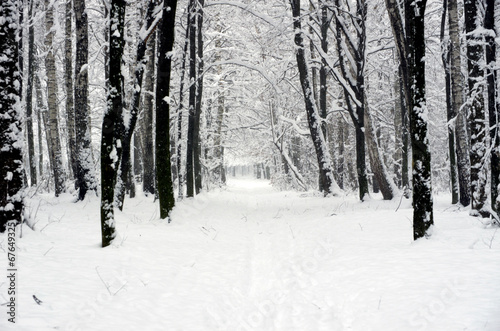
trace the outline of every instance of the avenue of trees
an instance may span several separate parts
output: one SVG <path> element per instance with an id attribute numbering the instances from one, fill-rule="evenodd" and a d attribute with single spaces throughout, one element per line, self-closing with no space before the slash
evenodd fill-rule
<path id="1" fill-rule="evenodd" d="M 225 185 L 226 178 L 239 167 L 251 165 L 253 174 L 282 189 L 317 190 L 325 196 L 355 193 L 361 201 L 379 191 L 383 199 L 412 198 L 414 239 L 429 236 L 433 220 L 433 192 L 451 192 L 451 203 L 469 207 L 473 216 L 491 219 L 490 223 L 499 225 L 500 197 L 500 104 L 497 57 L 500 24 L 500 3 L 490 0 L 311 0 L 181 0 L 3 0 L 0 7 L 0 231 L 5 231 L 7 222 L 23 220 L 23 199 L 34 192 L 73 193 L 77 202 L 92 194 L 101 198 L 102 246 L 108 246 L 115 236 L 114 209 L 122 209 L 128 198 L 133 198 L 139 188 L 159 201 L 161 219 L 167 219 L 176 202 Z"/>

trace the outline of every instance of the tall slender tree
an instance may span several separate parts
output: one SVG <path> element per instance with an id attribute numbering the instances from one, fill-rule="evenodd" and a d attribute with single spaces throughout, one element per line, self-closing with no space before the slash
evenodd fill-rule
<path id="1" fill-rule="evenodd" d="M 33 96 L 34 74 L 34 58 L 35 54 L 34 35 L 33 12 L 34 0 L 28 0 L 28 61 L 27 76 L 26 99 L 26 124 L 28 148 L 28 152 L 30 176 L 30 182 L 31 186 L 37 186 L 37 167 L 35 155 L 34 133 L 33 128 Z"/>
<path id="2" fill-rule="evenodd" d="M 202 188 L 202 176 L 201 153 L 200 124 L 202 99 L 203 95 L 203 90 L 204 50 L 203 32 L 204 0 L 198 0 L 197 19 L 197 26 L 196 28 L 197 32 L 196 36 L 197 40 L 197 72 L 196 87 L 195 110 L 194 122 L 193 143 L 193 166 L 195 190 L 196 194 L 199 194 Z"/>
<path id="3" fill-rule="evenodd" d="M 21 192 L 23 184 L 22 152 L 21 148 L 23 139 L 22 130 L 20 99 L 20 82 L 21 78 L 18 65 L 19 47 L 18 43 L 19 23 L 18 19 L 19 9 L 17 0 L 5 0 L 0 3 L 0 16 L 4 22 L 0 26 L 0 146 L 3 146 L 0 150 L 0 232 L 4 232 L 9 222 L 20 224 L 22 217 L 23 204 Z"/>
<path id="4" fill-rule="evenodd" d="M 122 145 L 120 140 L 123 135 L 123 84 L 124 78 L 122 74 L 121 69 L 124 45 L 124 20 L 126 4 L 126 0 L 111 0 L 110 4 L 109 23 L 109 59 L 107 64 L 109 77 L 107 89 L 107 107 L 103 118 L 101 148 L 101 224 L 102 246 L 105 247 L 110 245 L 116 235 L 114 213 L 114 204 L 115 186 L 117 179 L 118 162 L 121 156 Z"/>
<path id="5" fill-rule="evenodd" d="M 170 147 L 170 84 L 172 56 L 172 52 L 174 41 L 174 34 L 177 0 L 163 0 L 162 19 L 159 27 L 158 40 L 158 56 L 157 73 L 156 96 L 156 138 L 155 142 L 157 187 L 160 207 L 160 218 L 164 219 L 168 217 L 174 206 L 175 202 L 171 170 Z"/>
<path id="6" fill-rule="evenodd" d="M 122 149 L 121 159 L 119 160 L 120 164 L 119 178 L 116 189 L 116 203 L 119 209 L 122 210 L 125 193 L 125 185 L 123 185 L 130 176 L 131 164 L 130 160 L 131 154 L 131 146 L 132 138 L 137 122 L 139 114 L 140 99 L 141 95 L 144 73 L 147 63 L 148 57 L 146 57 L 147 44 L 149 37 L 155 32 L 156 24 L 153 25 L 155 17 L 154 13 L 155 1 L 150 1 L 148 5 L 139 35 L 139 39 L 137 47 L 136 58 L 136 64 L 133 70 L 134 75 L 133 80 L 133 86 L 130 105 L 130 112 L 129 119 L 123 129 L 124 134 L 121 139 Z"/>
<path id="7" fill-rule="evenodd" d="M 486 122 L 484 100 L 485 79 L 484 78 L 484 67 L 481 62 L 484 61 L 484 49 L 482 40 L 483 38 L 481 12 L 479 8 L 482 2 L 473 0 L 464 0 L 464 7 L 467 47 L 468 69 L 468 105 L 470 109 L 470 120 L 471 142 L 470 160 L 471 170 L 470 174 L 471 178 L 471 214 L 484 217 L 490 216 L 486 206 L 486 154 L 487 147 L 486 134 Z"/>
<path id="8" fill-rule="evenodd" d="M 76 50 L 75 73 L 75 89 L 74 94 L 75 108 L 76 148 L 76 183 L 79 190 L 78 196 L 79 200 L 84 200 L 88 190 L 96 190 L 97 188 L 94 170 L 94 164 L 92 156 L 91 143 L 91 138 L 88 105 L 88 19 L 85 4 L 85 0 L 73 0 L 76 26 Z"/>
<path id="9" fill-rule="evenodd" d="M 143 99 L 143 144 L 142 142 L 143 150 L 142 149 L 143 157 L 143 191 L 147 194 L 155 194 L 155 176 L 154 153 L 154 142 L 153 137 L 154 129 L 153 125 L 154 103 L 154 83 L 156 59 L 156 33 L 153 33 L 149 39 L 148 44 L 147 53 L 146 78 L 145 76 Z"/>
<path id="10" fill-rule="evenodd" d="M 440 37 L 442 50 L 442 60 L 445 73 L 446 108 L 447 110 L 448 132 L 448 141 L 450 165 L 450 174 L 452 197 L 452 204 L 458 203 L 459 194 L 458 179 L 458 174 L 456 162 L 455 139 L 455 133 L 454 126 L 449 122 L 455 119 L 456 115 L 456 112 L 452 105 L 451 84 L 450 55 L 450 49 L 449 40 L 445 36 L 448 0 L 443 0 L 443 12 L 441 22 Z"/>
<path id="11" fill-rule="evenodd" d="M 305 49 L 301 18 L 301 11 L 300 0 L 290 0 L 293 18 L 294 36 L 294 40 L 296 48 L 295 53 L 305 105 L 310 132 L 313 143 L 315 148 L 319 170 L 324 175 L 320 176 L 326 182 L 321 186 L 325 188 L 324 195 L 333 193 L 339 190 L 338 186 L 334 179 L 332 166 L 328 148 L 321 129 L 321 119 L 315 104 L 314 97 L 308 71 L 307 62 L 305 56 Z"/>
<path id="12" fill-rule="evenodd" d="M 195 193 L 194 182 L 194 150 L 195 140 L 196 96 L 196 0 L 190 0 L 188 10 L 190 13 L 190 20 L 187 29 L 189 29 L 189 83 L 188 116 L 188 125 L 186 153 L 186 197 L 193 197 Z"/>
<path id="13" fill-rule="evenodd" d="M 54 2 L 49 0 L 45 0 L 45 28 L 46 32 L 45 41 L 45 48 L 46 52 L 45 61 L 45 65 L 47 77 L 48 104 L 49 130 L 48 130 L 51 148 L 49 149 L 54 177 L 55 187 L 55 195 L 59 196 L 64 190 L 65 175 L 62 160 L 62 153 L 59 132 L 57 85 L 55 57 L 56 48 L 53 47 L 53 40 L 55 32 L 53 28 L 54 24 Z"/>
<path id="14" fill-rule="evenodd" d="M 427 123 L 429 112 L 426 103 L 425 60 L 425 37 L 424 24 L 425 12 L 427 0 L 405 2 L 405 16 L 406 42 L 408 46 L 408 59 L 411 88 L 410 119 L 410 127 L 412 154 L 413 174 L 413 234 L 415 240 L 424 237 L 430 236 L 430 228 L 433 224 L 433 207 L 431 173 L 431 159 L 427 127 Z"/>
<path id="15" fill-rule="evenodd" d="M 500 187 L 500 103 L 499 94 L 497 88 L 497 73 L 498 67 L 495 69 L 496 59 L 496 48 L 495 35 L 497 35 L 495 28 L 495 0 L 486 0 L 484 27 L 487 31 L 485 38 L 486 42 L 486 63 L 487 85 L 488 107 L 490 135 L 491 153 L 491 207 L 499 216 L 500 212 L 500 199 L 499 195 Z"/>
<path id="16" fill-rule="evenodd" d="M 451 107 L 456 115 L 454 123 L 457 161 L 459 196 L 459 201 L 461 205 L 466 206 L 470 205 L 470 160 L 469 155 L 470 147 L 468 131 L 467 114 L 467 108 L 464 104 L 464 92 L 463 90 L 464 82 L 462 74 L 460 32 L 458 14 L 457 1 L 447 1 L 448 13 L 448 19 L 450 42 L 450 46 L 449 50 L 450 54 L 451 102 Z"/>
<path id="17" fill-rule="evenodd" d="M 79 188 L 76 149 L 75 121 L 74 94 L 75 92 L 73 88 L 73 36 L 72 32 L 73 4 L 73 0 L 65 0 L 65 40 L 64 44 L 65 54 L 64 62 L 65 66 L 65 86 L 66 98 L 65 102 L 68 152 L 69 154 L 68 160 L 69 164 L 69 168 L 73 176 L 76 180 L 75 187 Z M 86 27 L 80 26 L 78 23 L 75 25 L 77 30 L 82 31 L 82 29 L 86 29 Z M 75 0 L 75 9 L 80 11 L 81 4 L 76 4 Z M 77 44 L 76 48 L 77 54 L 85 51 L 79 49 Z M 85 9 L 85 5 L 83 5 L 83 9 Z M 77 31 L 77 39 L 79 37 Z"/>

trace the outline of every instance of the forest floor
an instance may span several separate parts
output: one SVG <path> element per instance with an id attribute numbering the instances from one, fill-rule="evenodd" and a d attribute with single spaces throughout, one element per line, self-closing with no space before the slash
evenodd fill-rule
<path id="1" fill-rule="evenodd" d="M 201 194 L 194 199 L 186 199 L 176 205 L 171 223 L 159 220 L 157 206 L 151 196 L 125 200 L 125 211 L 116 213 L 119 236 L 112 247 L 100 248 L 99 198 L 93 197 L 77 204 L 69 193 L 58 198 L 48 194 L 37 195 L 28 200 L 27 213 L 31 214 L 34 231 L 23 225 L 22 238 L 17 238 L 17 313 L 15 326 L 7 321 L 7 278 L 0 279 L 0 330 L 44 331 L 49 330 L 115 331 L 142 330 L 293 330 L 310 331 L 447 330 L 500 330 L 500 233 L 468 215 L 468 210 L 449 204 L 449 196 L 435 196 L 435 227 L 431 238 L 412 242 L 411 205 L 408 200 L 383 201 L 377 196 L 361 204 L 354 196 L 323 198 L 314 193 L 280 192 L 273 189 L 267 181 L 231 178 L 226 189 Z M 7 236 L 0 235 L 0 265 L 7 266 Z"/>

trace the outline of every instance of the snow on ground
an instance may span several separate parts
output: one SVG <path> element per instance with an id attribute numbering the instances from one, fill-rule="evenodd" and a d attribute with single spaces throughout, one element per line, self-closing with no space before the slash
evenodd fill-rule
<path id="1" fill-rule="evenodd" d="M 40 195 L 31 199 L 27 209 L 36 219 L 33 231 L 25 226 L 18 244 L 18 313 L 15 327 L 6 321 L 5 305 L 1 308 L 0 330 L 83 330 L 329 330 L 385 330 L 500 330 L 500 234 L 493 228 L 486 228 L 478 219 L 468 216 L 468 211 L 449 204 L 449 197 L 436 197 L 434 234 L 430 240 L 412 241 L 410 202 L 403 200 L 398 210 L 399 200 L 389 201 L 372 200 L 362 203 L 351 197 L 322 198 L 312 193 L 278 192 L 265 181 L 246 179 L 230 179 L 227 189 L 207 193 L 180 202 L 174 210 L 170 224 L 158 219 L 157 206 L 151 197 L 140 197 L 126 201 L 124 213 L 116 212 L 120 237 L 112 247 L 100 248 L 99 200 L 95 196 L 77 204 L 69 194 L 55 199 L 50 195 Z M 0 235 L 0 264 L 6 267 L 6 235 Z M 7 283 L 5 277 L 0 283 L 0 304 L 7 301 Z M 33 295 L 43 302 L 39 305 L 34 301 Z"/>

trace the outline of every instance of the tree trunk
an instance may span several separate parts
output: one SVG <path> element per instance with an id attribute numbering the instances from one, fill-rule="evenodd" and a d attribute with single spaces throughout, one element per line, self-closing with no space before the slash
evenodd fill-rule
<path id="1" fill-rule="evenodd" d="M 196 89 L 195 112 L 194 122 L 193 143 L 193 157 L 195 190 L 196 194 L 200 193 L 202 186 L 202 181 L 201 152 L 200 127 L 201 108 L 203 88 L 203 72 L 204 68 L 203 49 L 204 45 L 202 32 L 203 26 L 204 4 L 204 0 L 198 0 L 199 4 L 199 7 L 197 11 L 197 51 L 198 61 L 197 84 Z"/>
<path id="2" fill-rule="evenodd" d="M 305 105 L 311 136 L 316 152 L 319 171 L 324 173 L 321 177 L 326 181 L 322 185 L 325 189 L 324 194 L 336 193 L 339 189 L 334 179 L 329 152 L 321 129 L 321 119 L 315 105 L 307 67 L 307 63 L 305 57 L 305 49 L 303 39 L 303 34 L 301 25 L 300 0 L 290 0 L 294 22 L 293 24 L 295 32 L 296 58 Z"/>
<path id="3" fill-rule="evenodd" d="M 115 188 L 119 163 L 118 162 L 121 156 L 122 145 L 120 140 L 123 136 L 123 83 L 124 79 L 121 70 L 123 51 L 125 42 L 124 39 L 124 21 L 126 2 L 123 0 L 111 0 L 110 6 L 109 27 L 109 61 L 106 65 L 108 69 L 109 78 L 108 83 L 107 107 L 103 119 L 101 149 L 101 220 L 102 248 L 110 245 L 116 235 L 114 215 L 114 204 Z"/>
<path id="4" fill-rule="evenodd" d="M 75 72 L 75 90 L 74 94 L 75 106 L 76 154 L 77 171 L 75 175 L 77 179 L 76 183 L 79 190 L 78 196 L 79 200 L 84 200 L 88 190 L 97 190 L 97 185 L 94 172 L 94 165 L 91 148 L 91 136 L 89 118 L 88 99 L 88 20 L 85 5 L 85 0 L 74 0 L 74 7 L 76 27 L 76 49 Z"/>
<path id="5" fill-rule="evenodd" d="M 471 171 L 471 214 L 477 216 L 488 217 L 489 213 L 486 206 L 486 154 L 487 143 L 486 138 L 486 123 L 484 101 L 484 71 L 481 63 L 483 60 L 483 53 L 482 36 L 478 34 L 481 27 L 479 24 L 480 20 L 479 2 L 473 0 L 465 0 L 464 4 L 465 10 L 465 19 L 467 46 L 468 68 L 469 75 L 468 80 L 468 102 L 470 109 L 470 119 L 471 141 L 470 159 Z"/>
<path id="6" fill-rule="evenodd" d="M 147 11 L 140 33 L 140 39 L 137 46 L 136 63 L 134 71 L 133 86 L 133 91 L 130 103 L 130 113 L 128 121 L 123 128 L 124 133 L 121 140 L 122 150 L 121 158 L 119 158 L 120 170 L 116 190 L 116 203 L 119 209 L 122 211 L 126 187 L 124 184 L 128 183 L 133 184 L 130 174 L 131 170 L 131 146 L 132 138 L 138 118 L 143 77 L 147 59 L 146 55 L 147 43 L 148 38 L 153 32 L 156 26 L 152 25 L 154 21 L 154 2 L 150 2 Z"/>
<path id="7" fill-rule="evenodd" d="M 37 186 L 37 168 L 34 149 L 35 149 L 34 143 L 33 122 L 33 90 L 34 68 L 34 54 L 35 50 L 34 45 L 34 25 L 30 24 L 28 28 L 28 60 L 27 77 L 26 100 L 26 122 L 28 150 L 30 177 L 30 182 L 31 186 Z M 33 0 L 30 0 L 28 4 L 28 21 L 31 22 L 33 15 Z"/>
<path id="8" fill-rule="evenodd" d="M 53 39 L 55 31 L 52 30 L 54 21 L 53 13 L 54 13 L 53 3 L 49 0 L 45 0 L 45 16 L 45 28 L 46 32 L 45 43 L 47 54 L 45 58 L 45 65 L 47 76 L 48 104 L 49 118 L 49 124 L 50 128 L 49 132 L 52 149 L 51 150 L 50 157 L 52 161 L 55 186 L 55 195 L 58 196 L 64 191 L 64 182 L 65 182 L 59 133 L 58 114 L 57 85 L 55 62 L 55 49 L 53 46 Z"/>
<path id="9" fill-rule="evenodd" d="M 402 146 L 403 148 L 402 134 L 403 130 L 402 125 L 402 111 L 403 105 L 401 101 L 402 100 L 401 91 L 401 86 L 398 72 L 396 74 L 394 84 L 394 94 L 395 98 L 394 107 L 394 114 L 395 146 L 395 151 L 393 155 L 394 165 L 394 171 L 396 182 L 397 188 L 402 188 Z"/>
<path id="10" fill-rule="evenodd" d="M 188 11 L 190 12 L 190 21 L 187 29 L 189 29 L 189 81 L 190 85 L 189 90 L 189 107 L 187 140 L 186 161 L 186 197 L 194 197 L 194 159 L 195 118 L 196 106 L 195 108 L 196 98 L 196 22 L 196 0 L 190 0 Z"/>
<path id="11" fill-rule="evenodd" d="M 184 193 L 184 178 L 182 168 L 182 128 L 183 110 L 183 106 L 185 78 L 187 51 L 189 43 L 189 34 L 190 30 L 189 28 L 191 20 L 191 13 L 192 12 L 188 11 L 187 16 L 187 23 L 185 33 L 181 67 L 180 80 L 179 105 L 177 112 L 177 154 L 176 158 L 177 162 L 178 176 L 177 178 L 178 182 L 178 198 L 182 200 Z"/>
<path id="12" fill-rule="evenodd" d="M 160 218 L 164 219 L 168 217 L 175 204 L 171 171 L 170 152 L 170 106 L 168 100 L 170 91 L 171 61 L 172 63 L 171 53 L 173 48 L 174 38 L 175 19 L 177 2 L 176 0 L 164 0 L 163 5 L 163 14 L 159 29 L 158 44 L 158 59 L 156 93 L 156 149 L 157 189 L 160 206 Z"/>
<path id="13" fill-rule="evenodd" d="M 67 141 L 69 152 L 69 169 L 71 170 L 73 178 L 76 179 L 75 187 L 79 189 L 76 153 L 75 122 L 75 116 L 73 92 L 73 78 L 72 63 L 73 59 L 72 48 L 72 0 L 65 0 L 65 7 L 65 73 L 66 111 Z M 78 30 L 86 29 L 86 26 L 84 27 L 79 26 L 78 18 L 76 16 L 77 22 L 75 25 L 77 30 L 77 39 L 78 37 Z M 81 4 L 75 4 L 75 15 L 80 8 Z M 78 57 L 79 48 L 77 44 L 76 49 Z M 85 8 L 85 4 L 83 4 L 83 11 Z M 75 104 L 78 105 L 78 101 Z"/>
<path id="14" fill-rule="evenodd" d="M 321 63 L 319 73 L 320 86 L 319 97 L 319 104 L 321 121 L 321 126 L 324 139 L 327 144 L 328 140 L 328 135 L 326 122 L 327 112 L 327 68 L 326 59 L 322 56 Z M 327 11 L 327 6 L 324 0 L 321 3 L 321 24 L 320 28 L 321 32 L 321 48 L 325 55 L 328 51 L 328 45 L 327 34 L 329 26 L 329 23 Z M 319 182 L 322 184 L 326 183 L 326 179 L 324 177 L 324 172 L 320 171 L 320 178 Z M 326 188 L 321 185 L 320 184 L 319 188 L 321 192 L 325 192 Z"/>
<path id="15" fill-rule="evenodd" d="M 495 26 L 494 14 L 495 12 L 495 0 L 486 0 L 486 6 L 484 26 L 489 32 L 486 36 L 486 57 L 487 79 L 488 106 L 491 150 L 491 206 L 493 211 L 500 215 L 500 199 L 499 195 L 500 187 L 500 103 L 497 87 L 497 72 L 494 68 L 496 61 Z"/>
<path id="16" fill-rule="evenodd" d="M 388 172 L 381 155 L 380 154 L 380 149 L 374 133 L 375 131 L 367 103 L 365 97 L 365 109 L 364 113 L 365 131 L 366 142 L 371 166 L 374 176 L 374 180 L 378 185 L 378 187 L 382 194 L 384 200 L 391 200 L 394 196 L 397 190 L 397 189 L 391 178 L 389 177 Z"/>
<path id="17" fill-rule="evenodd" d="M 412 154 L 413 192 L 413 228 L 414 240 L 431 235 L 429 228 L 433 225 L 433 207 L 431 173 L 431 157 L 429 147 L 429 141 L 427 135 L 427 121 L 429 114 L 426 104 L 425 67 L 425 48 L 424 25 L 424 17 L 426 5 L 426 0 L 422 0 L 419 2 L 405 3 L 405 17 L 406 37 L 408 48 L 408 59 L 411 85 L 410 126 Z"/>
<path id="18" fill-rule="evenodd" d="M 450 57 L 451 61 L 450 65 L 451 87 L 451 107 L 456 114 L 455 125 L 455 137 L 458 175 L 459 197 L 459 201 L 461 205 L 466 206 L 470 205 L 470 173 L 469 146 L 467 128 L 467 107 L 464 107 L 463 82 L 461 67 L 460 32 L 456 1 L 448 1 L 447 5 L 448 9 L 449 32 L 450 38 Z"/>
<path id="19" fill-rule="evenodd" d="M 2 70 L 0 70 L 0 115 L 1 119 L 0 124 L 0 166 L 0 232 L 4 232 L 7 228 L 22 223 L 23 205 L 21 192 L 23 185 L 22 144 L 23 139 L 21 115 L 19 106 L 20 84 L 21 77 L 18 64 L 19 46 L 17 41 L 19 29 L 18 14 L 18 4 L 14 1 L 1 1 L 0 6 L 0 16 L 4 21 L 0 26 L 0 57 L 2 61 Z"/>
<path id="20" fill-rule="evenodd" d="M 364 74 L 366 37 L 365 28 L 366 11 L 367 9 L 364 1 L 358 1 L 357 6 L 356 21 L 358 25 L 357 32 L 357 41 L 356 50 L 347 49 L 343 45 L 343 41 L 350 38 L 344 38 L 344 35 L 349 32 L 343 31 L 341 20 L 343 18 L 340 12 L 340 1 L 336 0 L 335 4 L 337 8 L 334 12 L 336 20 L 336 35 L 339 60 L 342 75 L 345 81 L 349 81 L 349 88 L 353 90 L 355 95 L 354 101 L 348 92 L 347 86 L 343 85 L 344 97 L 349 114 L 353 122 L 355 128 L 356 146 L 356 166 L 359 188 L 359 196 L 360 200 L 364 200 L 365 196 L 369 194 L 368 180 L 366 167 L 365 134 L 365 93 Z M 344 53 L 349 53 L 353 59 L 354 57 L 355 67 L 350 67 L 346 64 L 345 57 L 348 56 Z M 349 77 L 355 77 L 355 79 L 349 79 Z"/>
<path id="21" fill-rule="evenodd" d="M 155 194 L 155 171 L 154 156 L 153 133 L 154 87 L 156 37 L 156 33 L 153 33 L 150 38 L 147 53 L 148 60 L 146 68 L 146 73 L 144 91 L 143 122 L 144 126 L 143 131 L 143 145 L 144 147 L 142 151 L 143 155 L 143 192 L 146 194 Z"/>
<path id="22" fill-rule="evenodd" d="M 455 143 L 455 135 L 453 127 L 450 123 L 456 116 L 456 112 L 452 106 L 451 83 L 450 60 L 450 47 L 449 42 L 445 40 L 445 31 L 447 11 L 447 4 L 448 0 L 443 0 L 443 12 L 441 22 L 440 38 L 442 46 L 442 60 L 445 73 L 446 108 L 447 110 L 448 132 L 449 160 L 450 158 L 450 177 L 452 197 L 452 204 L 458 203 L 459 196 L 458 175 L 456 162 Z"/>

